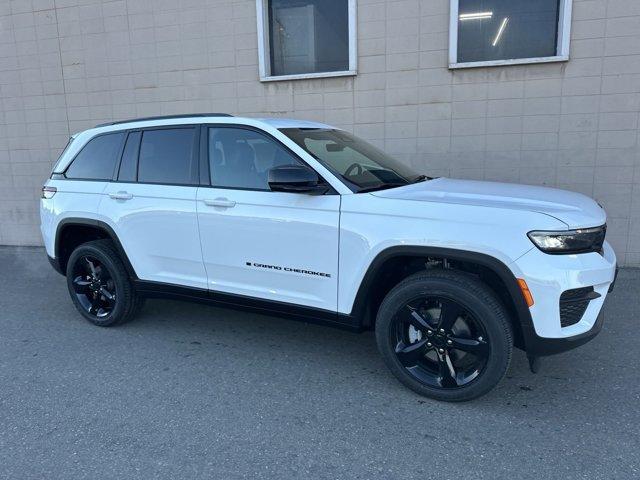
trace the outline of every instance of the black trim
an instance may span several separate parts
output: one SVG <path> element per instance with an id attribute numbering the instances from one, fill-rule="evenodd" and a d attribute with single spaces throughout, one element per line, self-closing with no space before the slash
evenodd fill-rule
<path id="1" fill-rule="evenodd" d="M 104 123 L 96 125 L 94 128 L 98 128 L 103 127 L 124 124 L 129 123 L 149 121 L 163 120 L 182 119 L 192 118 L 215 117 L 232 117 L 233 115 L 225 113 L 199 113 L 195 114 L 183 114 L 160 116 L 143 117 L 125 120 Z"/>
<path id="2" fill-rule="evenodd" d="M 355 317 L 362 318 L 366 312 L 367 293 L 372 286 L 377 274 L 384 263 L 394 257 L 407 256 L 417 256 L 439 258 L 444 258 L 451 260 L 475 263 L 489 268 L 498 275 L 507 287 L 522 323 L 533 324 L 529 310 L 523 297 L 515 277 L 509 268 L 501 261 L 488 255 L 474 252 L 446 248 L 422 246 L 395 246 L 386 249 L 379 253 L 371 263 L 361 283 L 352 308 L 351 315 Z"/>
<path id="3" fill-rule="evenodd" d="M 125 180 L 120 180 L 121 169 L 125 151 L 130 138 L 132 138 L 132 135 L 139 134 L 135 148 L 134 158 L 135 166 L 135 180 L 137 183 L 138 167 L 138 163 L 140 150 L 142 139 L 142 130 L 127 130 L 125 140 L 118 163 L 116 171 L 112 180 L 114 182 L 124 182 Z"/>
<path id="4" fill-rule="evenodd" d="M 590 301 L 601 297 L 600 293 L 595 292 L 593 286 L 566 290 L 561 294 L 559 302 L 560 322 L 562 328 L 568 327 L 577 323 L 581 320 L 589 305 Z"/>
<path id="5" fill-rule="evenodd" d="M 56 272 L 64 276 L 66 275 L 63 271 L 57 258 L 50 257 L 47 253 L 47 258 L 50 264 Z"/>
<path id="6" fill-rule="evenodd" d="M 613 281 L 610 285 L 608 291 L 608 293 L 611 293 L 614 289 L 617 279 L 619 271 L 619 267 L 616 263 L 614 278 Z"/>
<path id="7" fill-rule="evenodd" d="M 199 161 L 199 180 L 200 186 L 210 186 L 209 162 L 208 147 L 208 126 L 200 124 L 199 128 L 200 130 Z"/>
<path id="8" fill-rule="evenodd" d="M 61 239 L 61 233 L 64 228 L 68 226 L 85 226 L 94 227 L 103 230 L 110 238 L 113 242 L 130 276 L 134 280 L 138 278 L 136 273 L 130 261 L 115 232 L 109 225 L 104 222 L 92 219 L 84 218 L 64 218 L 58 225 L 56 230 L 55 251 L 56 259 L 60 259 L 62 250 Z M 59 265 L 60 271 L 62 271 L 62 265 Z"/>
<path id="9" fill-rule="evenodd" d="M 548 338 L 538 336 L 533 328 L 523 331 L 527 340 L 527 352 L 529 355 L 542 356 L 546 356 L 561 353 L 578 347 L 588 342 L 600 333 L 604 322 L 604 318 L 602 312 L 598 317 L 593 327 L 588 331 L 578 335 L 570 337 L 558 338 Z"/>
<path id="10" fill-rule="evenodd" d="M 229 293 L 213 291 L 199 288 L 182 286 L 165 283 L 142 280 L 135 280 L 134 283 L 137 293 L 144 297 L 182 300 L 199 302 L 222 307 L 238 309 L 258 313 L 276 315 L 312 323 L 327 325 L 357 332 L 361 330 L 360 323 L 350 316 L 337 314 L 337 312 L 317 308 Z"/>

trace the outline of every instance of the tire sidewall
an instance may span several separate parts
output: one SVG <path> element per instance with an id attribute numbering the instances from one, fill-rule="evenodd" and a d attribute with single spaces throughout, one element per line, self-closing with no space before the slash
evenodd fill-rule
<path id="1" fill-rule="evenodd" d="M 67 268 L 66 275 L 69 292 L 72 300 L 75 306 L 85 319 L 98 326 L 110 326 L 118 322 L 124 314 L 126 306 L 124 300 L 124 292 L 127 287 L 126 282 L 129 281 L 120 274 L 120 270 L 113 260 L 98 247 L 90 244 L 85 244 L 75 249 L 72 253 L 67 263 Z M 73 285 L 74 274 L 73 271 L 76 264 L 82 257 L 87 255 L 94 257 L 101 262 L 103 266 L 107 269 L 114 283 L 115 287 L 116 302 L 115 306 L 107 316 L 102 318 L 89 314 L 77 298 Z"/>
<path id="2" fill-rule="evenodd" d="M 446 401 L 463 401 L 472 399 L 482 395 L 492 389 L 504 375 L 510 362 L 512 344 L 507 325 L 506 315 L 502 307 L 502 312 L 497 311 L 454 279 L 433 277 L 401 284 L 390 292 L 383 302 L 378 312 L 376 323 L 376 338 L 379 349 L 387 366 L 401 382 L 419 394 Z M 475 379 L 465 386 L 450 390 L 438 388 L 423 384 L 409 374 L 399 360 L 390 339 L 390 329 L 395 327 L 394 319 L 397 313 L 408 301 L 420 296 L 438 296 L 455 301 L 471 312 L 484 329 L 489 339 L 490 354 L 482 373 Z M 468 280 L 483 286 L 470 277 Z"/>

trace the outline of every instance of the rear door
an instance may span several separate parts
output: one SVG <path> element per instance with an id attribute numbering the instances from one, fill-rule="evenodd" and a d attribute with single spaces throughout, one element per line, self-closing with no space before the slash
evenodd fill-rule
<path id="1" fill-rule="evenodd" d="M 199 126 L 172 126 L 129 131 L 116 179 L 106 187 L 99 212 L 110 219 L 126 252 L 139 279 L 191 287 L 207 288 L 207 280 L 201 253 L 196 210 L 196 197 L 198 181 L 198 160 Z"/>
<path id="2" fill-rule="evenodd" d="M 251 128 L 237 125 L 203 126 L 203 156 L 208 158 L 204 168 L 210 169 L 210 187 L 201 187 L 198 192 L 198 212 L 203 256 L 210 290 L 311 307 L 335 312 L 337 303 L 338 265 L 338 239 L 340 196 L 336 194 L 316 195 L 270 191 L 267 182 L 268 170 L 275 166 L 303 163 L 299 158 L 276 140 L 264 133 Z"/>

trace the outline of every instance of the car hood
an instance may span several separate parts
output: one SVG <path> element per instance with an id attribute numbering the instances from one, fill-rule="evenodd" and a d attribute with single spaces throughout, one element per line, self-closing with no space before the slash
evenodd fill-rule
<path id="1" fill-rule="evenodd" d="M 551 216 L 565 223 L 568 228 L 584 228 L 602 225 L 606 220 L 606 213 L 593 199 L 578 193 L 557 189 L 537 186 L 492 182 L 451 179 L 442 177 L 431 180 L 408 185 L 401 187 L 373 192 L 378 197 L 403 200 L 469 205 L 536 212 Z"/>

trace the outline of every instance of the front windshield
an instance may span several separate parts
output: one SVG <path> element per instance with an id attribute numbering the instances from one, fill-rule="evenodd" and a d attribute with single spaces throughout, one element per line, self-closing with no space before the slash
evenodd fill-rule
<path id="1" fill-rule="evenodd" d="M 344 131 L 332 129 L 308 128 L 286 128 L 281 131 L 335 174 L 339 176 L 357 192 L 371 191 L 405 185 L 422 178 L 409 167 L 396 160 L 372 145 Z"/>

